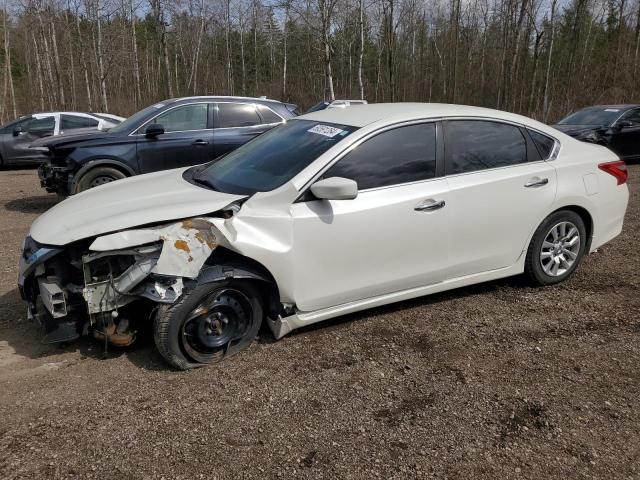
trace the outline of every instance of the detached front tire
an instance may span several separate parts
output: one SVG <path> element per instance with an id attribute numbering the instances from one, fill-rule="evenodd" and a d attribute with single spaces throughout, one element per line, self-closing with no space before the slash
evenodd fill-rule
<path id="1" fill-rule="evenodd" d="M 552 285 L 566 280 L 576 269 L 584 256 L 587 244 L 587 234 L 584 222 L 578 214 L 569 210 L 561 210 L 548 216 L 536 230 L 528 249 L 525 264 L 525 274 L 537 285 Z"/>
<path id="2" fill-rule="evenodd" d="M 221 361 L 225 357 L 248 347 L 258 333 L 263 317 L 262 297 L 260 291 L 251 281 L 227 280 L 199 286 L 190 291 L 186 291 L 177 303 L 160 306 L 154 322 L 154 337 L 156 346 L 159 352 L 167 362 L 178 369 L 185 370 Z"/>
<path id="3" fill-rule="evenodd" d="M 126 175 L 121 171 L 115 168 L 106 166 L 99 166 L 91 169 L 82 175 L 82 176 L 76 183 L 74 194 L 120 179 L 126 178 Z"/>

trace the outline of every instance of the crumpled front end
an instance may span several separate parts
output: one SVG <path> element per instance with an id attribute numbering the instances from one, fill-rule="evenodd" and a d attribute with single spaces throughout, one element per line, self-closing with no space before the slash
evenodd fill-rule
<path id="1" fill-rule="evenodd" d="M 175 302 L 181 295 L 186 283 L 195 279 L 218 244 L 217 231 L 209 218 L 194 218 L 154 227 L 126 230 L 72 243 L 64 247 L 53 247 L 39 244 L 27 236 L 20 260 L 18 284 L 22 296 L 28 304 L 28 315 L 41 323 L 45 329 L 44 343 L 72 341 L 83 334 L 90 334 L 114 345 L 125 346 L 133 343 L 140 321 L 147 321 L 158 304 Z"/>

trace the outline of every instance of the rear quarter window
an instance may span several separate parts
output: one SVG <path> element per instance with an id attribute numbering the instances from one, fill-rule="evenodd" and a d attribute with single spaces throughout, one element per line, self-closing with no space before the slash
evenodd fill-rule
<path id="1" fill-rule="evenodd" d="M 547 159 L 551 156 L 555 144 L 555 140 L 548 136 L 538 132 L 532 130 L 528 130 L 528 132 L 531 137 L 542 159 Z"/>

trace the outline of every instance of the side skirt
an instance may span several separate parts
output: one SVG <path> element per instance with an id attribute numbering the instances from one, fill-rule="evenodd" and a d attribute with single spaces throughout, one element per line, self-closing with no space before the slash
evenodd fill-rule
<path id="1" fill-rule="evenodd" d="M 279 339 L 296 329 L 343 315 L 388 304 L 411 299 L 431 294 L 475 284 L 520 274 L 524 272 L 524 256 L 522 256 L 517 263 L 509 267 L 447 280 L 434 284 L 391 293 L 343 304 L 337 306 L 309 312 L 298 312 L 292 315 L 275 319 L 267 318 L 268 323 L 276 339 Z"/>

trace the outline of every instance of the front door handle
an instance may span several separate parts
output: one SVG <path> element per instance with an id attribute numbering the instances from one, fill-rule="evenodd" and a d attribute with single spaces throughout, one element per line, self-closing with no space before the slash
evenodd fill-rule
<path id="1" fill-rule="evenodd" d="M 209 144 L 209 142 L 201 139 L 200 139 L 193 141 L 192 145 L 197 146 L 205 146 Z"/>
<path id="2" fill-rule="evenodd" d="M 548 178 L 543 178 L 541 179 L 537 177 L 534 177 L 526 182 L 524 186 L 524 187 L 529 188 L 533 188 L 540 187 L 545 185 L 549 182 Z"/>
<path id="3" fill-rule="evenodd" d="M 423 202 L 414 208 L 415 211 L 432 211 L 440 209 L 445 206 L 445 200 L 440 200 L 428 199 Z"/>

